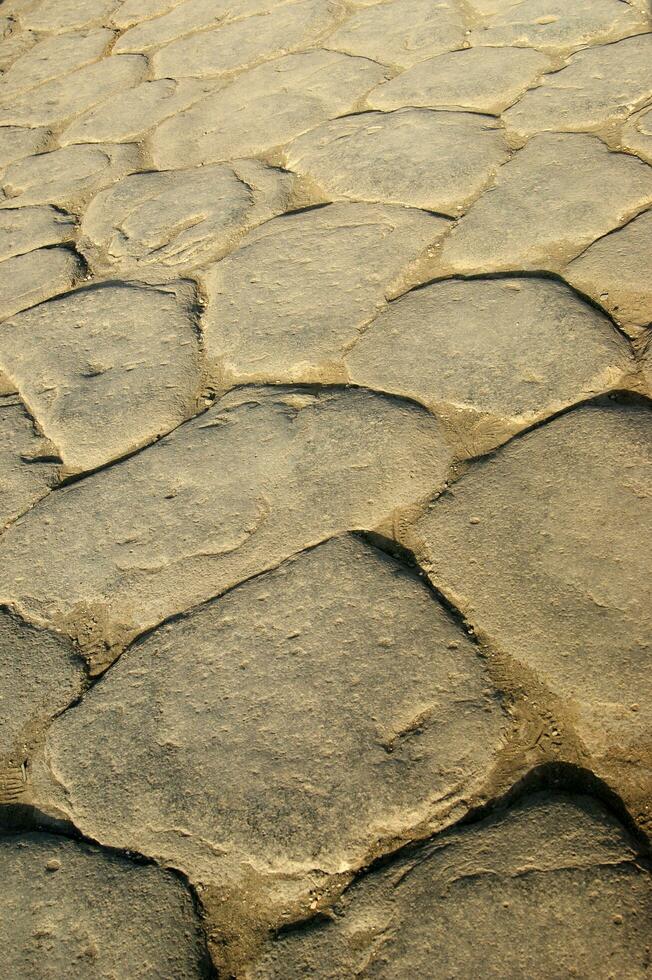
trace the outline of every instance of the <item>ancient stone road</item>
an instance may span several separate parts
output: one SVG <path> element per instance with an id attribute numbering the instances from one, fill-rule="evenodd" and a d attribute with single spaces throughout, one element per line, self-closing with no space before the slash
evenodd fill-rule
<path id="1" fill-rule="evenodd" d="M 6 0 L 0 4 L 0 939 L 2 980 L 221 980 L 567 978 L 641 980 L 652 976 L 652 657 L 650 653 L 650 405 L 652 381 L 652 14 L 642 0 Z"/>

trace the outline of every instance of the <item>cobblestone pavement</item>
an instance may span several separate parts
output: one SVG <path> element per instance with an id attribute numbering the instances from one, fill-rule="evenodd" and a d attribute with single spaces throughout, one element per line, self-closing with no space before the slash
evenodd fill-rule
<path id="1" fill-rule="evenodd" d="M 645 0 L 5 0 L 0 5 L 0 639 L 0 974 L 7 980 L 187 980 L 191 978 L 448 980 L 652 977 L 652 658 L 650 654 L 650 402 L 652 393 L 652 18 Z"/>

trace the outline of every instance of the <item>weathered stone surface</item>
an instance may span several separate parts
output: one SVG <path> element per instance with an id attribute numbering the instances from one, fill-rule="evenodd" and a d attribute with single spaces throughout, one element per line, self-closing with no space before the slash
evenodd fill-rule
<path id="1" fill-rule="evenodd" d="M 369 58 L 384 64 L 407 67 L 440 53 L 461 47 L 465 39 L 466 22 L 455 0 L 434 3 L 430 0 L 391 0 L 355 12 L 326 41 L 326 47 L 346 53 Z"/>
<path id="2" fill-rule="evenodd" d="M 56 452 L 51 444 L 38 433 L 19 398 L 14 395 L 2 395 L 0 399 L 0 529 L 27 510 L 38 500 L 45 495 L 56 479 L 56 470 L 54 462 Z"/>
<path id="3" fill-rule="evenodd" d="M 9 209 L 0 210 L 0 261 L 31 250 L 68 241 L 74 237 L 75 222 L 73 218 L 49 206 L 42 207 Z"/>
<path id="4" fill-rule="evenodd" d="M 0 933 L 6 974 L 17 980 L 26 980 L 37 975 L 75 980 L 110 980 L 117 977 L 144 980 L 154 977 L 196 980 L 209 976 L 205 947 L 190 894 L 175 875 L 157 868 L 142 865 L 79 842 L 52 835 L 34 833 L 0 838 L 0 873 L 4 884 L 0 898 Z"/>
<path id="5" fill-rule="evenodd" d="M 48 37 L 38 43 L 14 62 L 11 67 L 0 79 L 0 99 L 4 100 L 24 91 L 33 90 L 38 86 L 56 79 L 99 59 L 105 52 L 114 35 L 112 31 L 104 29 L 98 29 Z M 32 93 L 36 99 L 38 94 Z"/>
<path id="6" fill-rule="evenodd" d="M 187 76 L 209 77 L 248 67 L 313 44 L 344 14 L 345 8 L 336 0 L 295 0 L 297 2 L 275 5 L 265 13 L 219 26 L 212 30 L 189 35 L 172 42 L 154 55 L 152 61 L 154 75 L 159 78 L 171 78 Z"/>
<path id="7" fill-rule="evenodd" d="M 64 616 L 72 629 L 84 630 L 101 617 L 120 635 L 130 635 L 274 565 L 303 548 L 347 529 L 377 526 L 397 509 L 431 494 L 442 482 L 452 456 L 435 419 L 414 405 L 359 391 L 325 391 L 313 396 L 302 389 L 244 389 L 225 398 L 210 410 L 137 456 L 56 493 L 5 533 L 4 561 L 0 567 L 0 596 L 54 620 Z"/>
<path id="8" fill-rule="evenodd" d="M 64 247 L 40 249 L 7 259 L 0 266 L 0 321 L 45 300 L 67 291 L 84 275 L 84 269 L 76 253 L 71 249 Z"/>
<path id="9" fill-rule="evenodd" d="M 623 379 L 635 371 L 629 347 L 608 320 L 562 285 L 546 279 L 510 279 L 441 281 L 409 293 L 390 305 L 367 329 L 345 359 L 349 377 L 355 383 L 415 398 L 468 431 L 469 450 L 476 451 L 486 439 L 490 443 L 582 399 L 623 385 Z"/>
<path id="10" fill-rule="evenodd" d="M 123 0 L 110 18 L 110 23 L 123 30 L 134 25 L 151 19 L 167 13 L 176 7 L 185 4 L 186 0 Z"/>
<path id="11" fill-rule="evenodd" d="M 648 331 L 641 348 L 640 365 L 646 390 L 648 397 L 652 398 L 652 333 Z"/>
<path id="12" fill-rule="evenodd" d="M 620 142 L 623 149 L 630 150 L 649 163 L 652 163 L 652 107 L 647 107 L 631 115 L 621 129 Z"/>
<path id="13" fill-rule="evenodd" d="M 37 43 L 37 35 L 27 31 L 14 30 L 10 35 L 1 37 L 0 42 L 0 71 L 7 71 L 15 61 Z M 9 21 L 10 25 L 15 22 Z"/>
<path id="14" fill-rule="evenodd" d="M 285 153 L 287 166 L 294 171 L 310 178 L 327 194 L 334 198 L 400 204 L 454 215 L 471 199 L 478 195 L 508 156 L 507 147 L 494 119 L 469 113 L 435 112 L 423 109 L 406 109 L 391 113 L 365 113 L 329 122 L 296 139 Z"/>
<path id="15" fill-rule="evenodd" d="M 649 16 L 633 4 L 612 0 L 524 0 L 520 2 L 496 2 L 492 0 L 473 0 L 473 6 L 482 12 L 495 14 L 473 33 L 473 42 L 481 45 L 516 46 L 530 45 L 543 50 L 561 51 L 590 44 L 596 45 L 648 30 L 650 26 Z"/>
<path id="16" fill-rule="evenodd" d="M 385 304 L 385 294 L 406 267 L 444 227 L 443 219 L 410 209 L 348 204 L 328 207 L 280 218 L 246 236 L 239 250 L 223 259 L 202 276 L 210 304 L 202 320 L 206 353 L 220 369 L 223 383 L 256 380 L 276 381 L 347 380 L 342 363 L 344 349 L 358 338 L 358 332 Z"/>
<path id="17" fill-rule="evenodd" d="M 652 88 L 652 33 L 627 39 L 615 44 L 601 46 L 577 52 L 570 60 L 568 66 L 557 72 L 544 76 L 540 86 L 525 94 L 521 100 L 504 114 L 505 123 L 509 131 L 523 138 L 540 131 L 593 131 L 623 120 L 645 100 L 649 99 Z"/>
<path id="18" fill-rule="evenodd" d="M 496 456 L 479 462 L 437 501 L 416 528 L 432 578 L 492 643 L 529 667 L 560 700 L 585 745 L 597 757 L 624 753 L 638 759 L 652 728 L 652 697 L 648 579 L 645 568 L 649 551 L 644 542 L 650 514 L 650 413 L 646 407 L 607 405 L 581 407 L 504 447 Z M 641 778 L 651 777 L 649 759 L 641 762 Z"/>
<path id="19" fill-rule="evenodd" d="M 124 656 L 79 706 L 54 723 L 46 750 L 57 779 L 65 786 L 73 820 L 99 840 L 160 856 L 204 876 L 245 865 L 270 873 L 308 873 L 315 867 L 335 873 L 359 864 L 378 842 L 457 807 L 461 814 L 487 778 L 502 740 L 505 717 L 474 647 L 419 579 L 395 561 L 354 539 L 333 540 L 250 582 L 155 633 Z"/>
<path id="20" fill-rule="evenodd" d="M 346 892 L 334 919 L 280 936 L 254 974 L 257 980 L 367 976 L 386 979 L 411 976 L 439 979 L 480 977 L 513 980 L 524 977 L 645 977 L 649 936 L 647 919 L 652 909 L 652 888 L 648 874 L 637 864 L 637 849 L 621 825 L 601 805 L 584 796 L 534 794 L 504 813 L 446 834 L 362 878 Z"/>
<path id="21" fill-rule="evenodd" d="M 140 173 L 127 177 L 93 199 L 84 216 L 81 227 L 81 246 L 94 269 L 163 276 L 194 268 L 225 253 L 245 231 L 285 210 L 292 187 L 293 177 L 254 161 L 239 161 L 234 168 L 220 164 L 184 171 Z"/>
<path id="22" fill-rule="evenodd" d="M 525 269 L 560 269 L 595 240 L 623 223 L 652 200 L 652 168 L 629 156 L 611 152 L 595 137 L 578 134 L 544 134 L 534 138 L 498 173 L 494 187 L 483 195 L 460 221 L 442 245 L 435 263 L 438 270 L 454 272 L 478 272 Z M 599 185 L 600 195 L 594 192 Z"/>
<path id="23" fill-rule="evenodd" d="M 255 156 L 286 143 L 301 133 L 331 117 L 349 111 L 364 94 L 385 78 L 384 69 L 370 61 L 326 51 L 313 51 L 284 57 L 252 69 L 184 112 L 158 126 L 151 139 L 152 154 L 158 168 L 177 168 L 246 156 Z M 242 109 L 246 104 L 246 121 Z"/>
<path id="24" fill-rule="evenodd" d="M 92 287 L 25 312 L 4 324 L 0 368 L 11 378 L 46 435 L 57 447 L 68 471 L 92 469 L 141 446 L 178 425 L 196 410 L 200 377 L 195 329 L 189 311 L 191 296 L 181 290 L 142 288 L 122 284 Z"/>
<path id="25" fill-rule="evenodd" d="M 652 322 L 652 278 L 650 274 L 650 257 L 652 253 L 652 210 L 639 216 L 620 229 L 597 241 L 564 270 L 564 275 L 567 280 L 605 307 L 613 317 L 623 324 L 645 326 Z"/>
<path id="26" fill-rule="evenodd" d="M 421 63 L 380 86 L 368 96 L 368 103 L 373 109 L 390 110 L 405 106 L 462 109 L 498 114 L 510 105 L 544 72 L 550 68 L 550 60 L 538 52 L 526 49 L 502 49 L 487 47 L 454 51 Z"/>
<path id="27" fill-rule="evenodd" d="M 23 27 L 29 30 L 42 32 L 61 32 L 73 30 L 104 22 L 120 4 L 120 0 L 43 0 L 30 5 L 20 12 L 20 21 Z"/>
<path id="28" fill-rule="evenodd" d="M 44 128 L 25 128 L 9 126 L 2 126 L 0 130 L 0 171 L 12 163 L 45 149 L 50 137 L 50 132 Z"/>
<path id="29" fill-rule="evenodd" d="M 120 145 L 76 145 L 33 156 L 13 164 L 7 168 L 2 178 L 2 189 L 5 195 L 2 206 L 14 208 L 26 205 L 49 203 L 74 209 L 84 200 L 127 174 L 139 169 L 140 157 L 138 146 L 132 144 Z"/>

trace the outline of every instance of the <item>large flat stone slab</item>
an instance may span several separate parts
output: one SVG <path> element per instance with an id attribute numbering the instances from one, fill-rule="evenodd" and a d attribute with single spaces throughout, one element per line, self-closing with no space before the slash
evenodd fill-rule
<path id="1" fill-rule="evenodd" d="M 41 152 L 45 149 L 50 138 L 50 131 L 46 128 L 31 128 L 8 126 L 2 126 L 0 130 L 0 172 L 10 164 L 36 153 Z"/>
<path id="2" fill-rule="evenodd" d="M 105 23 L 110 16 L 120 5 L 120 0 L 40 0 L 40 2 L 25 5 L 19 14 L 21 26 L 31 31 L 56 33 L 69 31 L 100 23 Z"/>
<path id="3" fill-rule="evenodd" d="M 73 217 L 63 214 L 53 207 L 46 206 L 42 207 L 9 209 L 0 210 L 0 261 L 36 249 L 73 240 L 75 232 L 75 223 Z"/>
<path id="4" fill-rule="evenodd" d="M 41 302 L 68 291 L 84 277 L 85 270 L 78 256 L 72 249 L 65 247 L 46 247 L 6 259 L 0 266 L 0 322 Z"/>
<path id="5" fill-rule="evenodd" d="M 22 402 L 16 395 L 9 394 L 0 396 L 0 529 L 26 511 L 47 493 L 58 477 L 58 455 L 54 446 L 37 431 Z"/>
<path id="6" fill-rule="evenodd" d="M 112 31 L 104 29 L 95 29 L 45 37 L 13 62 L 10 68 L 0 77 L 0 99 L 4 99 L 22 92 L 35 89 L 39 86 L 74 71 L 100 59 L 115 36 Z"/>

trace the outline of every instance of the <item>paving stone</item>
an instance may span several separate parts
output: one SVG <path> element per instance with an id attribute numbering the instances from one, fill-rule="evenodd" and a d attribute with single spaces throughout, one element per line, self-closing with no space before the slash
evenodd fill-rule
<path id="1" fill-rule="evenodd" d="M 238 391 L 142 453 L 52 495 L 4 535 L 5 552 L 0 571 L 0 595 L 34 612 L 38 609 L 52 621 L 63 618 L 92 654 L 92 620 L 106 622 L 102 637 L 114 630 L 119 641 L 278 563 L 298 551 L 349 528 L 377 527 L 398 509 L 430 495 L 442 482 L 452 456 L 436 420 L 416 405 L 361 391 L 324 391 L 312 396 L 303 389 L 249 389 Z"/>
<path id="2" fill-rule="evenodd" d="M 339 3 L 332 0 L 298 0 L 298 2 L 276 5 L 266 13 L 218 26 L 212 30 L 186 36 L 172 42 L 153 56 L 152 66 L 155 77 L 164 78 L 190 76 L 206 77 L 219 75 L 252 66 L 314 43 L 344 14 L 345 8 Z"/>
<path id="3" fill-rule="evenodd" d="M 463 15 L 455 0 L 433 3 L 429 0 L 392 0 L 354 12 L 328 39 L 326 43 L 329 48 L 350 54 L 369 58 L 384 64 L 406 67 L 443 52 L 462 47 L 465 40 L 466 23 Z"/>
<path id="4" fill-rule="evenodd" d="M 652 211 L 647 211 L 620 229 L 597 241 L 564 270 L 564 277 L 580 290 L 589 295 L 607 309 L 614 318 L 625 324 L 646 326 L 652 322 L 652 285 L 649 259 L 652 252 Z"/>
<path id="5" fill-rule="evenodd" d="M 112 57 L 90 64 L 40 85 L 37 89 L 13 95 L 0 96 L 0 112 L 5 124 L 24 126 L 43 126 L 60 125 L 110 97 L 116 98 L 120 93 L 133 87 L 145 79 L 147 68 L 146 58 L 136 55 L 129 55 L 122 57 Z"/>
<path id="6" fill-rule="evenodd" d="M 638 760 L 649 737 L 652 711 L 649 633 L 649 603 L 645 539 L 650 498 L 650 413 L 646 407 L 610 405 L 580 407 L 507 445 L 495 457 L 479 462 L 444 495 L 416 527 L 432 578 L 491 642 L 531 669 L 561 702 L 584 743 L 596 758 L 625 750 Z"/>
<path id="7" fill-rule="evenodd" d="M 648 330 L 644 342 L 641 346 L 641 351 L 640 364 L 644 382 L 647 392 L 648 397 L 652 398 L 652 333 Z"/>
<path id="8" fill-rule="evenodd" d="M 612 123 L 625 120 L 632 110 L 649 98 L 652 91 L 652 33 L 578 52 L 571 58 L 566 68 L 543 77 L 540 86 L 526 93 L 521 100 L 504 114 L 505 125 L 509 131 L 520 137 L 526 137 L 541 131 L 597 131 Z"/>
<path id="9" fill-rule="evenodd" d="M 51 248 L 45 247 L 8 259 L 0 264 L 0 321 L 45 300 L 69 290 L 84 274 L 84 269 L 76 253 L 71 249 L 64 247 Z"/>
<path id="10" fill-rule="evenodd" d="M 41 207 L 9 209 L 0 210 L 0 261 L 31 250 L 68 241 L 74 237 L 75 222 L 73 218 L 49 206 Z"/>
<path id="11" fill-rule="evenodd" d="M 120 0 L 41 0 L 41 2 L 29 5 L 20 15 L 20 21 L 23 27 L 29 30 L 48 32 L 60 32 L 69 31 L 98 23 L 102 24 L 106 22 L 111 14 L 119 6 Z"/>
<path id="12" fill-rule="evenodd" d="M 358 332 L 385 304 L 385 294 L 404 269 L 442 231 L 443 219 L 410 209 L 348 204 L 327 207 L 280 218 L 249 234 L 236 251 L 211 268 L 202 276 L 209 302 L 202 324 L 207 355 L 219 366 L 223 379 L 238 383 L 248 380 L 347 380 L 342 365 L 343 351 L 358 338 Z"/>
<path id="13" fill-rule="evenodd" d="M 30 32 L 18 29 L 9 35 L 0 38 L 0 71 L 7 71 L 15 61 L 37 43 L 37 35 Z M 9 21 L 10 25 L 14 22 Z"/>
<path id="14" fill-rule="evenodd" d="M 6 99 L 24 91 L 33 90 L 42 84 L 50 82 L 101 58 L 114 36 L 112 30 L 98 29 L 55 36 L 46 37 L 15 61 L 10 68 L 0 79 L 0 99 Z"/>
<path id="15" fill-rule="evenodd" d="M 200 376 L 196 333 L 189 309 L 192 298 L 188 290 L 172 288 L 149 289 L 120 284 L 88 288 L 27 311 L 4 324 L 0 368 L 12 379 L 48 438 L 57 446 L 67 469 L 74 472 L 94 468 L 143 445 L 182 422 L 196 409 Z"/>
<path id="16" fill-rule="evenodd" d="M 471 199 L 477 196 L 508 157 L 507 147 L 494 119 L 470 113 L 435 112 L 423 109 L 405 109 L 391 113 L 364 113 L 332 121 L 312 130 L 294 141 L 285 153 L 287 165 L 291 170 L 309 178 L 334 199 L 363 200 L 410 206 L 455 215 Z"/>
<path id="17" fill-rule="evenodd" d="M 357 384 L 412 397 L 470 430 L 469 442 L 472 452 L 486 439 L 490 442 L 578 401 L 619 386 L 635 371 L 629 347 L 607 318 L 583 302 L 567 287 L 547 279 L 498 279 L 454 280 L 432 284 L 399 298 L 375 319 L 346 357 L 349 378 Z"/>
<path id="18" fill-rule="evenodd" d="M 0 930 L 6 974 L 17 980 L 26 980 L 37 975 L 74 980 L 110 980 L 117 977 L 143 980 L 155 977 L 173 977 L 177 980 L 198 980 L 209 976 L 205 948 L 191 896 L 178 877 L 154 866 L 146 866 L 88 845 L 49 834 L 32 833 L 0 837 L 0 868 L 4 884 L 0 901 Z"/>
<path id="19" fill-rule="evenodd" d="M 7 168 L 2 178 L 2 189 L 6 197 L 1 206 L 12 208 L 48 203 L 74 209 L 84 200 L 128 174 L 140 168 L 140 154 L 137 145 L 107 145 L 78 145 L 66 147 L 29 157 L 14 164 Z"/>
<path id="20" fill-rule="evenodd" d="M 461 109 L 470 109 L 482 112 L 498 114 L 514 102 L 550 65 L 548 58 L 536 51 L 524 49 L 503 49 L 484 47 L 451 52 L 420 63 L 380 86 L 368 96 L 368 103 L 373 109 L 390 110 L 406 106 Z"/>
<path id="21" fill-rule="evenodd" d="M 506 812 L 448 833 L 365 876 L 346 892 L 336 915 L 330 920 L 281 934 L 265 959 L 252 974 L 257 980 L 350 977 L 362 974 L 383 979 L 423 975 L 435 980 L 480 977 L 514 980 L 525 976 L 644 977 L 650 933 L 645 920 L 652 908 L 652 888 L 649 876 L 638 864 L 636 846 L 613 816 L 590 798 L 581 796 L 534 794 Z"/>
<path id="22" fill-rule="evenodd" d="M 157 127 L 151 139 L 152 154 L 158 169 L 177 168 L 247 156 L 256 156 L 285 143 L 328 118 L 349 111 L 361 97 L 386 77 L 384 70 L 373 62 L 326 51 L 313 51 L 284 57 L 257 67 L 236 78 L 232 83 Z M 246 104 L 246 122 L 242 110 Z"/>
<path id="23" fill-rule="evenodd" d="M 0 395 L 0 528 L 4 528 L 8 523 L 26 511 L 37 501 L 45 495 L 57 479 L 56 450 L 35 428 L 20 399 L 16 395 Z"/>
<path id="24" fill-rule="evenodd" d="M 595 240 L 623 223 L 652 200 L 652 168 L 629 156 L 612 152 L 595 137 L 579 134 L 543 134 L 532 139 L 499 171 L 495 183 L 460 220 L 440 249 L 435 264 L 438 271 L 473 272 L 525 269 L 560 269 Z M 594 193 L 599 185 L 600 195 Z"/>
<path id="25" fill-rule="evenodd" d="M 642 159 L 652 164 L 652 107 L 649 106 L 631 115 L 623 126 L 620 135 L 620 141 L 623 148 L 637 154 Z"/>
<path id="26" fill-rule="evenodd" d="M 78 707 L 54 723 L 47 745 L 51 765 L 65 788 L 74 820 L 97 839 L 162 857 L 201 876 L 248 864 L 266 872 L 342 871 L 361 861 L 379 839 L 395 835 L 455 802 L 463 813 L 492 767 L 506 720 L 473 645 L 419 579 L 395 561 L 352 538 L 326 543 L 155 633 L 124 656 Z"/>
<path id="27" fill-rule="evenodd" d="M 123 0 L 110 18 L 110 23 L 123 30 L 134 25 L 166 13 L 183 4 L 186 0 Z"/>
<path id="28" fill-rule="evenodd" d="M 286 210 L 293 183 L 292 177 L 253 161 L 239 161 L 234 168 L 220 164 L 184 171 L 139 173 L 125 178 L 95 197 L 87 209 L 81 225 L 81 247 L 94 269 L 163 277 L 196 267 L 223 254 L 232 247 L 246 230 Z"/>
<path id="29" fill-rule="evenodd" d="M 0 174 L 5 167 L 14 162 L 44 150 L 50 138 L 50 131 L 44 128 L 37 128 L 33 129 L 9 126 L 2 126 L 0 130 Z"/>

